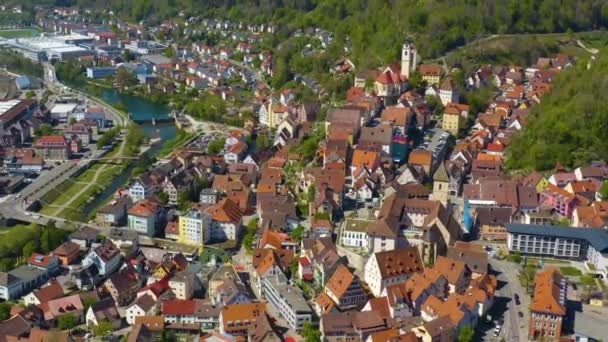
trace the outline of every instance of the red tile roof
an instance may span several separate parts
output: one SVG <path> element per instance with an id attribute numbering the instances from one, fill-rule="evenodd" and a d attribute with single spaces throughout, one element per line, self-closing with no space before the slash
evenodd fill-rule
<path id="1" fill-rule="evenodd" d="M 162 311 L 163 315 L 192 315 L 196 312 L 197 304 L 196 300 L 167 300 L 162 303 Z"/>
<path id="2" fill-rule="evenodd" d="M 44 268 L 48 267 L 50 262 L 56 257 L 50 255 L 46 255 L 38 253 L 33 253 L 28 260 L 28 264 L 35 266 L 41 267 L 45 267 Z"/>

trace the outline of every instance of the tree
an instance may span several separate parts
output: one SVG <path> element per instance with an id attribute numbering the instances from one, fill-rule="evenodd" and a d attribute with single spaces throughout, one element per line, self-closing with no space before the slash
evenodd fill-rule
<path id="1" fill-rule="evenodd" d="M 515 252 L 512 256 L 512 261 L 518 264 L 520 264 L 522 260 L 521 254 L 519 252 Z"/>
<path id="2" fill-rule="evenodd" d="M 255 219 L 251 219 L 247 224 L 247 231 L 243 239 L 243 246 L 247 251 L 251 251 L 252 249 L 253 241 L 258 228 L 258 220 L 257 218 Z"/>
<path id="3" fill-rule="evenodd" d="M 165 206 L 168 204 L 169 200 L 169 195 L 167 193 L 163 192 L 162 192 L 158 194 L 158 197 L 162 205 L 163 204 Z"/>
<path id="4" fill-rule="evenodd" d="M 77 119 L 75 117 L 71 117 L 69 120 L 69 125 L 75 125 L 73 124 L 77 123 Z"/>
<path id="5" fill-rule="evenodd" d="M 82 301 L 83 303 L 83 311 L 86 315 L 87 310 L 88 312 L 89 307 L 96 303 L 97 303 L 98 300 L 94 297 L 87 297 Z"/>
<path id="6" fill-rule="evenodd" d="M 299 225 L 296 228 L 291 231 L 290 236 L 295 239 L 298 243 L 302 241 L 304 237 L 305 232 L 305 228 L 303 226 Z"/>
<path id="7" fill-rule="evenodd" d="M 133 55 L 130 50 L 126 49 L 124 51 L 123 49 L 122 57 L 125 62 L 128 62 L 134 59 Z"/>
<path id="8" fill-rule="evenodd" d="M 258 134 L 255 141 L 256 145 L 256 149 L 258 152 L 263 151 L 271 147 L 272 146 L 272 142 L 269 138 L 267 134 Z"/>
<path id="9" fill-rule="evenodd" d="M 38 137 L 44 136 L 46 135 L 50 135 L 54 134 L 54 130 L 52 126 L 48 124 L 44 123 L 40 125 L 39 128 L 34 131 L 34 134 Z"/>
<path id="10" fill-rule="evenodd" d="M 304 337 L 305 341 L 308 342 L 320 342 L 321 340 L 321 333 L 319 329 L 318 330 L 318 326 L 309 321 L 305 321 L 307 322 L 304 322 L 303 328 L 301 332 L 302 337 Z"/>
<path id="11" fill-rule="evenodd" d="M 601 200 L 608 200 L 608 181 L 604 181 L 601 186 L 598 192 L 599 196 Z"/>
<path id="12" fill-rule="evenodd" d="M 167 47 L 164 51 L 165 56 L 169 58 L 173 58 L 175 54 L 175 52 L 173 48 L 171 47 Z"/>
<path id="13" fill-rule="evenodd" d="M 99 324 L 93 327 L 93 331 L 96 337 L 97 336 L 107 336 L 111 334 L 114 330 L 112 323 L 107 320 L 102 320 Z"/>
<path id="14" fill-rule="evenodd" d="M 10 318 L 11 305 L 9 303 L 5 302 L 1 303 L 0 304 L 0 321 L 2 321 L 6 320 Z"/>
<path id="15" fill-rule="evenodd" d="M 316 195 L 316 190 L 315 185 L 316 184 L 312 183 L 307 190 L 307 199 L 308 203 L 313 203 L 315 199 Z"/>
<path id="16" fill-rule="evenodd" d="M 191 207 L 192 201 L 192 195 L 191 191 L 183 191 L 179 193 L 178 194 L 178 201 L 177 199 L 179 211 L 180 210 L 186 210 Z"/>
<path id="17" fill-rule="evenodd" d="M 221 139 L 217 139 L 208 144 L 208 150 L 209 154 L 215 155 L 222 151 L 222 150 L 224 147 L 225 141 Z"/>
<path id="18" fill-rule="evenodd" d="M 128 69 L 123 67 L 119 67 L 116 73 L 115 80 L 117 85 L 121 88 L 130 87 L 128 86 L 136 85 L 138 82 L 136 77 L 134 73 Z"/>
<path id="19" fill-rule="evenodd" d="M 61 330 L 68 330 L 73 328 L 78 325 L 78 317 L 73 314 L 64 314 L 57 319 L 57 327 Z"/>
<path id="20" fill-rule="evenodd" d="M 467 325 L 461 328 L 458 338 L 458 342 L 472 342 L 475 334 L 474 329 L 469 325 Z"/>
<path id="21" fill-rule="evenodd" d="M 33 240 L 28 242 L 23 246 L 22 251 L 22 255 L 24 258 L 28 258 L 34 253 L 37 251 L 39 246 L 38 245 L 37 241 L 35 241 Z"/>
<path id="22" fill-rule="evenodd" d="M 36 95 L 34 91 L 30 90 L 27 92 L 26 93 L 26 98 L 30 99 L 34 97 L 36 96 L 34 95 Z"/>

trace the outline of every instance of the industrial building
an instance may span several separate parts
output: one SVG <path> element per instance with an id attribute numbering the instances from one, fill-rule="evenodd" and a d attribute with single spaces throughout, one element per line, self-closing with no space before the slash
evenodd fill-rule
<path id="1" fill-rule="evenodd" d="M 94 38 L 82 35 L 72 34 L 73 35 L 49 37 L 17 38 L 12 40 L 8 40 L 7 45 L 13 50 L 22 54 L 26 57 L 34 61 L 38 62 L 54 60 L 63 60 L 85 56 L 90 56 L 94 53 L 92 51 L 76 45 L 90 41 Z"/>

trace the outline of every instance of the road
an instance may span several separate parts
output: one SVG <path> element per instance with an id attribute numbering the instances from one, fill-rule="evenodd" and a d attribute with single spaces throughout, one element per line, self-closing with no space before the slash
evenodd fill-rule
<path id="1" fill-rule="evenodd" d="M 508 341 L 527 341 L 528 308 L 530 303 L 530 298 L 526 293 L 518 281 L 519 265 L 508 261 L 503 261 L 491 258 L 490 263 L 492 269 L 499 272 L 498 277 L 499 284 L 503 284 L 502 288 L 499 286 L 496 297 L 506 302 L 506 310 L 503 315 L 504 323 L 499 338 L 504 338 Z M 518 306 L 513 298 L 515 294 L 519 295 L 521 303 Z M 524 316 L 523 319 L 519 319 L 518 312 L 522 312 Z"/>
<path id="2" fill-rule="evenodd" d="M 126 126 L 128 120 L 124 116 L 111 106 L 104 102 L 92 97 L 88 94 L 82 92 L 68 87 L 57 80 L 54 68 L 50 63 L 43 63 L 45 86 L 54 92 L 60 94 L 67 90 L 80 96 L 95 106 L 102 107 L 105 114 L 109 115 L 114 122 L 122 126 Z"/>
<path id="3" fill-rule="evenodd" d="M 4 218 L 45 225 L 50 219 L 56 221 L 58 227 L 65 227 L 70 226 L 70 222 L 65 222 L 62 218 L 52 215 L 43 215 L 36 213 L 28 213 L 27 208 L 33 203 L 39 200 L 47 193 L 56 188 L 62 183 L 90 163 L 106 154 L 109 150 L 100 149 L 92 152 L 90 156 L 86 159 L 66 161 L 60 164 L 55 166 L 50 170 L 45 170 L 42 174 L 26 187 L 17 193 L 4 198 L 0 202 L 0 214 Z M 64 86 L 56 80 L 54 69 L 49 63 L 44 63 L 44 78 L 46 82 L 46 86 L 58 94 L 62 93 L 68 88 Z M 126 119 L 112 108 L 91 98 L 87 94 L 74 90 L 75 93 L 80 95 L 96 105 L 103 107 L 106 113 L 113 118 L 114 122 L 126 123 Z M 105 228 L 87 224 L 78 224 L 81 226 L 89 226 L 96 229 L 103 230 Z M 63 209 L 60 210 L 56 211 L 55 215 Z M 89 187 L 85 187 L 83 192 Z M 120 154 L 124 145 L 124 141 L 121 150 Z"/>

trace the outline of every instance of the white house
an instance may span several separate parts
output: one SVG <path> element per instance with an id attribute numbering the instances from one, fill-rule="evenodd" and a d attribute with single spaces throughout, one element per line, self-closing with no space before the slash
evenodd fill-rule
<path id="1" fill-rule="evenodd" d="M 347 247 L 363 248 L 367 248 L 368 244 L 369 237 L 367 231 L 368 225 L 375 221 L 370 220 L 356 219 L 347 218 L 342 225 L 340 232 L 340 244 Z"/>
<path id="2" fill-rule="evenodd" d="M 459 99 L 460 95 L 459 91 L 458 91 L 456 82 L 452 79 L 453 78 L 449 76 L 444 79 L 441 85 L 439 90 L 439 94 L 441 101 L 444 106 L 451 102 L 455 103 L 459 103 Z"/>
<path id="3" fill-rule="evenodd" d="M 242 219 L 243 214 L 237 204 L 229 199 L 225 199 L 220 202 L 205 209 L 205 213 L 209 216 L 209 230 L 211 239 L 218 240 L 235 240 L 241 227 Z"/>
<path id="4" fill-rule="evenodd" d="M 148 294 L 144 294 L 138 298 L 127 308 L 126 313 L 126 320 L 128 324 L 133 325 L 135 322 L 135 318 L 139 316 L 152 316 L 157 314 L 158 310 L 157 302 L 153 297 Z"/>
<path id="5" fill-rule="evenodd" d="M 372 255 L 368 260 L 365 266 L 364 273 L 364 280 L 369 285 L 370 289 L 374 296 L 379 297 L 387 285 L 403 282 L 410 278 L 413 274 L 424 271 L 424 266 L 417 247 L 405 247 L 387 251 L 379 252 Z"/>
<path id="6" fill-rule="evenodd" d="M 229 147 L 224 155 L 224 159 L 227 164 L 237 163 L 238 162 L 242 161 L 248 148 L 248 145 L 244 142 L 240 141 Z"/>
<path id="7" fill-rule="evenodd" d="M 47 286 L 31 292 L 24 297 L 25 305 L 39 305 L 46 302 L 50 300 L 56 299 L 64 296 L 64 291 L 59 282 L 53 282 Z"/>
<path id="8" fill-rule="evenodd" d="M 134 203 L 135 202 L 152 197 L 154 194 L 154 187 L 147 177 L 139 177 L 133 181 L 129 187 L 129 195 Z"/>
<path id="9" fill-rule="evenodd" d="M 108 240 L 106 240 L 91 251 L 82 261 L 83 266 L 87 266 L 94 263 L 99 271 L 100 276 L 104 277 L 109 275 L 118 269 L 121 263 L 121 255 L 118 249 Z"/>

